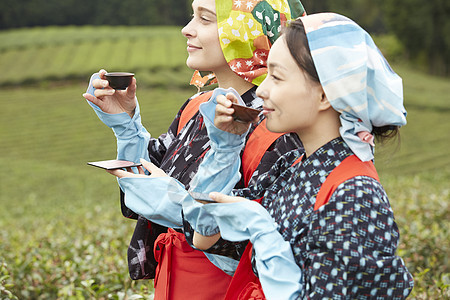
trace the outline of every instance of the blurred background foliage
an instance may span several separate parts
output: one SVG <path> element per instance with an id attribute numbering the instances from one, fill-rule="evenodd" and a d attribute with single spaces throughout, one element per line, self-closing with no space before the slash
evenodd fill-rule
<path id="1" fill-rule="evenodd" d="M 371 34 L 380 34 L 391 33 L 395 35 L 404 47 L 404 55 L 409 59 L 414 61 L 430 73 L 440 75 L 450 75 L 450 0 L 429 0 L 425 2 L 420 0 L 302 0 L 308 13 L 331 11 L 343 14 L 355 20 Z M 117 0 L 67 0 L 63 1 L 57 0 L 1 0 L 0 5 L 0 29 L 6 29 L 35 26 L 66 25 L 171 25 L 182 26 L 186 24 L 190 18 L 191 12 L 191 0 L 129 0 L 125 1 Z"/>

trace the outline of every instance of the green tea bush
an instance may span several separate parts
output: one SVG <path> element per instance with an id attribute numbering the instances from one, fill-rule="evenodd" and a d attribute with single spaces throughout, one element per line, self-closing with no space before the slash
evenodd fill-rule
<path id="1" fill-rule="evenodd" d="M 415 287 L 412 293 L 419 299 L 445 299 L 450 297 L 450 280 L 448 252 L 450 248 L 450 229 L 448 225 L 450 208 L 450 190 L 448 183 L 450 176 L 449 168 L 440 172 L 426 172 L 419 175 L 405 176 L 396 176 L 388 175 L 382 176 L 381 180 L 389 196 L 401 234 L 400 239 L 399 255 L 404 259 L 415 280 Z"/>
<path id="2" fill-rule="evenodd" d="M 7 267 L 8 267 L 6 263 L 4 262 L 4 258 L 0 257 L 0 294 L 1 298 L 15 299 L 19 299 L 15 296 L 11 290 L 12 289 L 14 288 L 14 284 L 11 279 L 11 277 Z"/>

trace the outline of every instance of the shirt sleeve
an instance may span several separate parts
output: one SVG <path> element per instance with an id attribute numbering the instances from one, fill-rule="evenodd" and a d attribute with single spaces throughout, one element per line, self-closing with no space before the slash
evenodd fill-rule
<path id="1" fill-rule="evenodd" d="M 151 136 L 143 126 L 141 122 L 140 109 L 136 98 L 137 107 L 136 108 L 135 113 L 132 118 L 126 113 L 112 114 L 103 112 L 98 106 L 88 101 L 89 105 L 92 107 L 99 118 L 103 123 L 112 129 L 117 139 L 117 159 L 127 160 L 135 162 L 139 162 L 139 158 L 143 158 L 149 161 L 148 146 Z M 99 78 L 99 74 L 97 72 L 91 77 L 87 93 L 94 95 L 95 89 L 92 85 L 92 81 Z"/>
<path id="2" fill-rule="evenodd" d="M 413 283 L 412 278 L 401 258 L 395 255 L 399 240 L 399 232 L 390 206 L 386 195 L 381 185 L 375 179 L 359 176 L 347 181 L 339 186 L 330 198 L 329 202 L 313 213 L 309 228 L 308 240 L 309 250 L 304 268 L 305 280 L 305 297 L 313 299 L 334 298 L 344 295 L 348 298 L 356 298 L 361 295 L 366 295 L 371 298 L 384 299 L 403 299 L 410 293 Z"/>
<path id="3" fill-rule="evenodd" d="M 126 206 L 134 212 L 157 224 L 167 227 L 174 228 L 182 228 L 181 204 L 186 198 L 190 197 L 181 183 L 171 177 L 147 178 L 141 178 L 125 177 L 118 180 L 119 184 L 125 195 L 124 201 Z"/>
<path id="4" fill-rule="evenodd" d="M 267 299 L 297 299 L 302 291 L 302 272 L 299 266 L 297 265 L 289 242 L 285 241 L 281 235 L 277 230 L 277 226 L 267 211 L 259 204 L 253 201 L 241 201 L 243 202 L 220 204 L 208 204 L 202 208 L 215 217 L 223 238 L 230 241 L 236 241 L 249 240 L 253 244 L 253 248 L 255 252 L 255 262 L 258 273 L 258 276 Z"/>
<path id="5" fill-rule="evenodd" d="M 248 131 L 241 135 L 232 134 L 218 129 L 214 124 L 215 110 L 217 103 L 216 99 L 218 95 L 224 95 L 229 91 L 233 92 L 240 99 L 239 94 L 232 89 L 228 90 L 219 89 L 215 89 L 209 101 L 200 105 L 199 110 L 203 117 L 207 132 L 210 139 L 211 148 L 207 153 L 190 185 L 192 191 L 197 192 L 207 193 L 215 191 L 229 194 L 239 180 L 241 176 L 239 171 L 241 163 L 240 154 L 245 144 L 245 139 L 248 133 Z"/>

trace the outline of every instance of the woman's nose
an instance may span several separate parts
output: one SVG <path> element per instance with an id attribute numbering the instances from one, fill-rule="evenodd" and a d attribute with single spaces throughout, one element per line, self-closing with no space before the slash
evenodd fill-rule
<path id="1" fill-rule="evenodd" d="M 256 92 L 256 96 L 262 99 L 262 100 L 266 100 L 268 95 L 266 90 L 263 85 L 264 84 L 264 80 L 257 89 Z"/>
<path id="2" fill-rule="evenodd" d="M 186 26 L 182 28 L 181 33 L 186 37 L 190 37 L 195 35 L 195 32 L 192 25 L 192 20 L 187 24 L 186 25 Z"/>

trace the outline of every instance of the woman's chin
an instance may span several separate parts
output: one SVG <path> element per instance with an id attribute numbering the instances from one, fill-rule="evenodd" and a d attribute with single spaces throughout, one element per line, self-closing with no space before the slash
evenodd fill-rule
<path id="1" fill-rule="evenodd" d="M 189 56 L 186 61 L 187 68 L 188 67 L 191 69 L 196 70 L 195 66 L 189 58 Z"/>
<path id="2" fill-rule="evenodd" d="M 190 57 L 188 57 L 186 61 L 186 65 L 190 68 L 194 70 L 204 71 L 203 70 L 204 68 L 201 63 L 199 63 L 194 59 Z"/>
<path id="3" fill-rule="evenodd" d="M 200 62 L 196 59 L 191 57 L 188 57 L 186 61 L 186 65 L 191 69 L 196 70 L 207 73 L 208 72 L 212 72 L 210 66 L 205 66 L 205 65 L 204 61 Z"/>
<path id="4" fill-rule="evenodd" d="M 275 121 L 270 119 L 270 117 L 266 117 L 266 128 L 270 131 L 276 133 L 283 133 L 288 131 L 284 130 L 283 129 L 278 122 Z"/>

